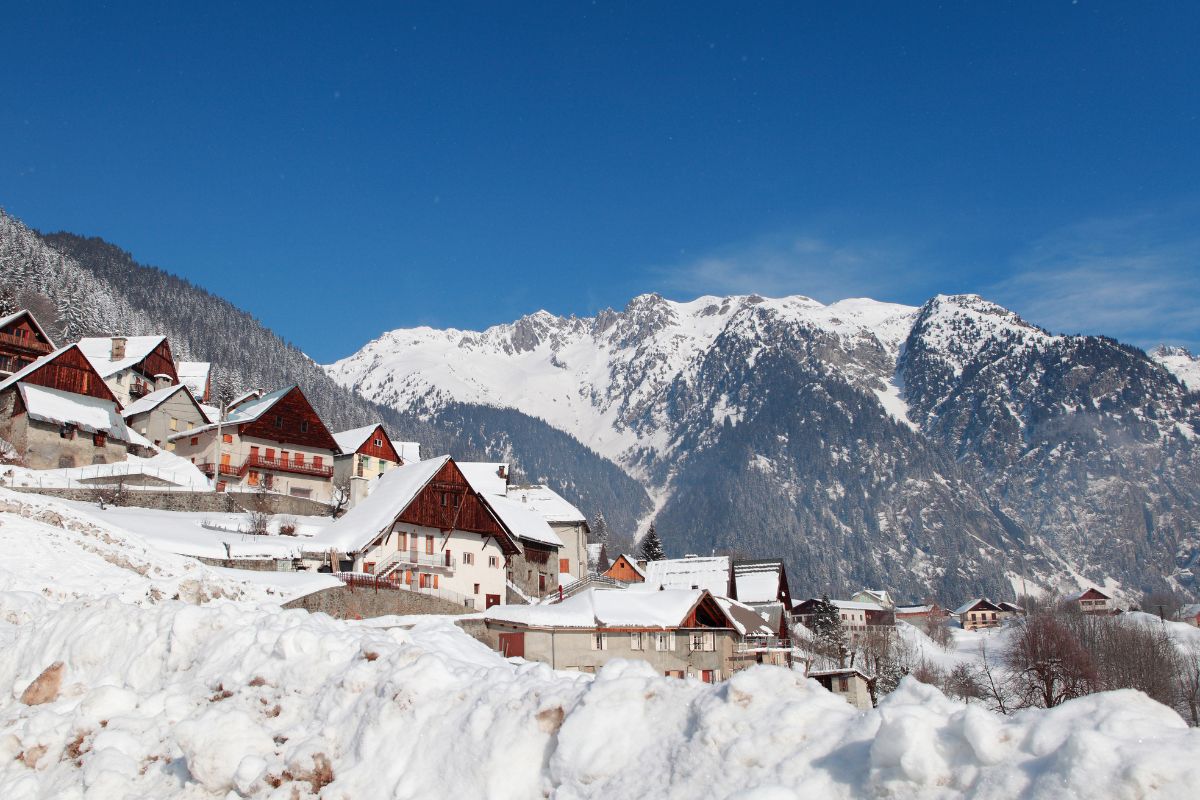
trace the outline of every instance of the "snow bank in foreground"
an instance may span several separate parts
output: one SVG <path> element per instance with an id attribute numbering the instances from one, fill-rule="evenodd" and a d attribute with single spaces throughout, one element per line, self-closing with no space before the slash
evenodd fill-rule
<path id="1" fill-rule="evenodd" d="M 544 665 L 505 661 L 439 618 L 428 619 L 407 630 L 346 624 L 322 615 L 228 602 L 193 607 L 175 602 L 140 607 L 111 598 L 78 600 L 62 607 L 35 609 L 25 625 L 0 624 L 0 794 L 7 799 L 92 796 L 307 797 L 319 789 L 323 798 L 404 797 L 574 798 L 676 797 L 680 798 L 919 797 L 1189 797 L 1200 782 L 1200 731 L 1189 730 L 1175 713 L 1135 692 L 1107 693 L 1008 718 L 949 701 L 934 689 L 908 681 L 876 711 L 861 713 L 791 670 L 758 666 L 716 686 L 663 678 L 639 662 L 612 663 L 594 678 L 556 673 Z M 16 699 L 47 666 L 63 662 L 62 694 L 51 703 L 28 707 Z M 26 607 L 27 597 L 0 592 L 0 618 Z"/>

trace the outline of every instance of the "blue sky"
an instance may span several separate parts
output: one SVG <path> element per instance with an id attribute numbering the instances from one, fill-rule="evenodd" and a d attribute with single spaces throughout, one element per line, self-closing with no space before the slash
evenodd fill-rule
<path id="1" fill-rule="evenodd" d="M 1200 3 L 1049 2 L 793 4 L 641 3 L 263 5 L 8 2 L 0 88 L 0 205 L 35 228 L 102 236 L 235 302 L 322 361 L 343 357 L 386 329 L 422 324 L 477 328 L 538 310 L 585 315 L 651 290 L 682 299 L 708 292 L 804 293 L 825 301 L 858 295 L 917 304 L 936 292 L 979 292 L 1054 330 L 1108 333 L 1144 346 L 1161 340 L 1200 346 Z"/>

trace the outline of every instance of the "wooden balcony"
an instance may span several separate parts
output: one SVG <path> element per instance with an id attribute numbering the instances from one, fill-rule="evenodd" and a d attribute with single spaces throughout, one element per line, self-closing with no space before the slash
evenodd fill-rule
<path id="1" fill-rule="evenodd" d="M 310 461 L 299 463 L 294 459 L 268 459 L 261 456 L 249 456 L 238 472 L 240 476 L 250 469 L 266 470 L 311 476 L 321 478 L 332 478 L 334 470 L 332 466 L 316 466 Z"/>
<path id="2" fill-rule="evenodd" d="M 196 466 L 202 473 L 211 478 L 215 475 L 217 465 L 212 462 L 197 463 Z M 222 464 L 220 467 L 220 475 L 239 476 L 239 468 L 232 464 Z"/>
<path id="3" fill-rule="evenodd" d="M 53 348 L 48 344 L 40 342 L 32 338 L 19 337 L 8 333 L 0 333 L 0 351 L 11 348 L 14 348 L 25 352 L 43 355 L 53 352 Z"/>

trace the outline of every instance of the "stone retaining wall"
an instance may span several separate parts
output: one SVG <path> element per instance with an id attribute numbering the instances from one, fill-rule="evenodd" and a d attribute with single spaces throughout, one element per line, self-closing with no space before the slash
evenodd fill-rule
<path id="1" fill-rule="evenodd" d="M 401 589 L 369 589 L 340 586 L 321 590 L 284 604 L 284 608 L 302 608 L 312 612 L 323 612 L 340 619 L 362 619 L 389 615 L 436 614 L 463 615 L 474 611 L 447 600 Z"/>
<path id="2" fill-rule="evenodd" d="M 113 505 L 137 507 L 186 512 L 246 513 L 253 504 L 262 503 L 269 513 L 302 516 L 328 516 L 329 506 L 310 499 L 285 495 L 246 493 L 220 493 L 208 491 L 161 491 L 134 489 L 116 493 L 110 485 L 105 500 Z M 100 487 L 93 489 L 72 489 L 11 486 L 14 491 L 33 493 L 84 502 L 96 502 Z"/>

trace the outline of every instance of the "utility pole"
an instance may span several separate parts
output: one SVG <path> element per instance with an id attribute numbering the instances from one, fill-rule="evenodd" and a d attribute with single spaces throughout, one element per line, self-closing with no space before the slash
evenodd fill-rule
<path id="1" fill-rule="evenodd" d="M 215 445 L 216 454 L 214 460 L 214 470 L 213 485 L 214 493 L 217 492 L 221 477 L 222 426 L 224 418 L 226 414 L 227 401 L 222 401 L 217 422 Z"/>

